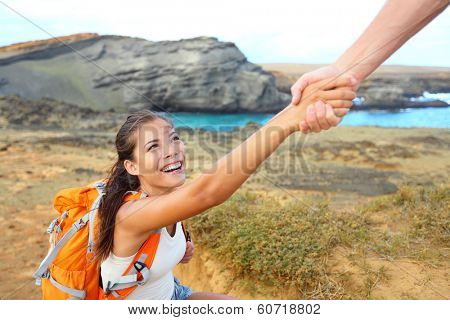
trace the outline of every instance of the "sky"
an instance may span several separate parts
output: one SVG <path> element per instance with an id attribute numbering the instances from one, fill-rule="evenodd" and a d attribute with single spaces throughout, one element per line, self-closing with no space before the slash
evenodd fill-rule
<path id="1" fill-rule="evenodd" d="M 153 41 L 166 40 L 175 40 L 200 36 L 213 36 L 222 41 L 234 42 L 252 63 L 332 63 L 357 39 L 384 4 L 384 0 L 276 0 L 269 1 L 229 0 L 224 1 L 204 0 L 130 0 L 124 1 L 104 0 L 0 0 L 0 46 L 32 40 L 46 39 L 50 37 L 44 30 L 56 37 L 77 33 L 90 32 L 138 37 Z M 385 64 L 437 66 L 450 67 L 450 9 L 447 9 L 387 60 Z M 40 27 L 39 28 L 4 6 L 5 3 Z"/>

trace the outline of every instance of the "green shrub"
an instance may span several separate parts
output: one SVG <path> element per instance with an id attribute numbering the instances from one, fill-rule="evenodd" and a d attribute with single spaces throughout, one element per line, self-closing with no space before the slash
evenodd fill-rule
<path id="1" fill-rule="evenodd" d="M 286 204 L 280 205 L 278 201 L 257 196 L 249 191 L 237 193 L 221 205 L 213 208 L 209 212 L 195 217 L 190 223 L 198 243 L 211 249 L 213 253 L 231 268 L 237 278 L 247 277 L 272 286 L 294 286 L 303 292 L 314 288 L 325 274 L 325 265 L 323 260 L 330 252 L 333 247 L 343 239 L 350 239 L 349 233 L 359 232 L 360 223 L 356 219 L 352 221 L 334 216 L 330 212 L 327 203 L 323 200 L 315 203 L 293 200 Z"/>
<path id="2" fill-rule="evenodd" d="M 449 247 L 449 223 L 450 199 L 449 188 L 444 186 L 427 188 L 403 186 L 395 195 L 379 197 L 364 207 L 337 213 L 330 210 L 326 201 L 321 198 L 315 201 L 294 199 L 281 205 L 277 200 L 261 196 L 251 191 L 239 191 L 224 203 L 190 220 L 190 225 L 197 243 L 209 249 L 234 275 L 235 279 L 248 279 L 253 282 L 278 288 L 287 287 L 299 289 L 299 298 L 325 298 L 335 297 L 340 285 L 330 280 L 327 273 L 327 258 L 338 244 L 359 250 L 363 257 L 369 252 L 394 258 L 400 254 L 410 254 L 414 243 L 421 242 L 420 254 L 411 254 L 417 257 L 437 257 L 436 252 L 424 249 L 428 243 L 434 242 Z M 406 231 L 390 230 L 380 231 L 371 224 L 370 215 L 380 211 L 386 214 L 388 220 L 400 217 L 407 226 Z"/>

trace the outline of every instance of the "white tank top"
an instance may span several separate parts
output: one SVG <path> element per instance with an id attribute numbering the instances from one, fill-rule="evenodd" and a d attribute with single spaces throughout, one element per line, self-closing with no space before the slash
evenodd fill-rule
<path id="1" fill-rule="evenodd" d="M 136 288 L 126 299 L 131 300 L 149 299 L 154 300 L 170 300 L 174 290 L 174 278 L 172 270 L 181 260 L 185 254 L 186 246 L 186 240 L 182 228 L 181 223 L 177 221 L 175 235 L 171 237 L 166 228 L 162 228 L 160 239 L 153 263 L 150 269 L 150 276 L 148 281 L 143 285 Z M 104 289 L 108 281 L 120 277 L 132 261 L 135 255 L 127 257 L 120 257 L 116 256 L 111 252 L 108 258 L 101 263 L 101 274 Z"/>

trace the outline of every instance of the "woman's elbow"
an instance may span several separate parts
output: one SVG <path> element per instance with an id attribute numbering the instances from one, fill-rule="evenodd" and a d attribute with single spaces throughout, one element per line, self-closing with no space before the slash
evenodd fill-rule
<path id="1" fill-rule="evenodd" d="M 229 197 L 222 194 L 218 191 L 209 190 L 205 190 L 201 193 L 202 195 L 200 201 L 208 208 L 210 208 L 221 204 L 227 200 L 228 198 Z"/>
<path id="2" fill-rule="evenodd" d="M 203 204 L 204 203 L 207 208 L 211 208 L 221 204 L 222 203 L 226 200 L 222 197 L 220 197 L 216 194 L 207 194 L 209 195 L 205 195 L 202 199 Z"/>
<path id="3" fill-rule="evenodd" d="M 200 205 L 206 209 L 212 207 L 219 205 L 224 202 L 229 198 L 230 194 L 224 190 L 222 186 L 214 181 L 213 181 L 208 177 L 204 176 L 205 179 L 199 180 L 200 183 L 196 185 L 196 187 L 194 191 L 196 200 Z"/>

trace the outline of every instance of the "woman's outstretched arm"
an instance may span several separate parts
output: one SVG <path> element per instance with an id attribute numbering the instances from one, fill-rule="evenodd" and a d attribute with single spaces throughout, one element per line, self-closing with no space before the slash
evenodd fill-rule
<path id="1" fill-rule="evenodd" d="M 306 90 L 307 94 L 299 105 L 289 105 L 238 146 L 229 153 L 217 161 L 213 168 L 203 173 L 191 182 L 180 187 L 168 194 L 155 196 L 133 202 L 128 202 L 119 209 L 116 223 L 123 223 L 123 227 L 131 231 L 135 234 L 147 234 L 151 231 L 191 217 L 223 202 L 231 196 L 256 170 L 263 161 L 272 154 L 283 141 L 291 134 L 299 130 L 300 121 L 305 118 L 308 105 L 318 100 L 331 101 L 343 101 L 351 104 L 351 100 L 355 97 L 354 92 L 350 89 L 351 81 L 348 77 L 342 77 L 330 82 L 322 82 L 309 86 Z"/>

